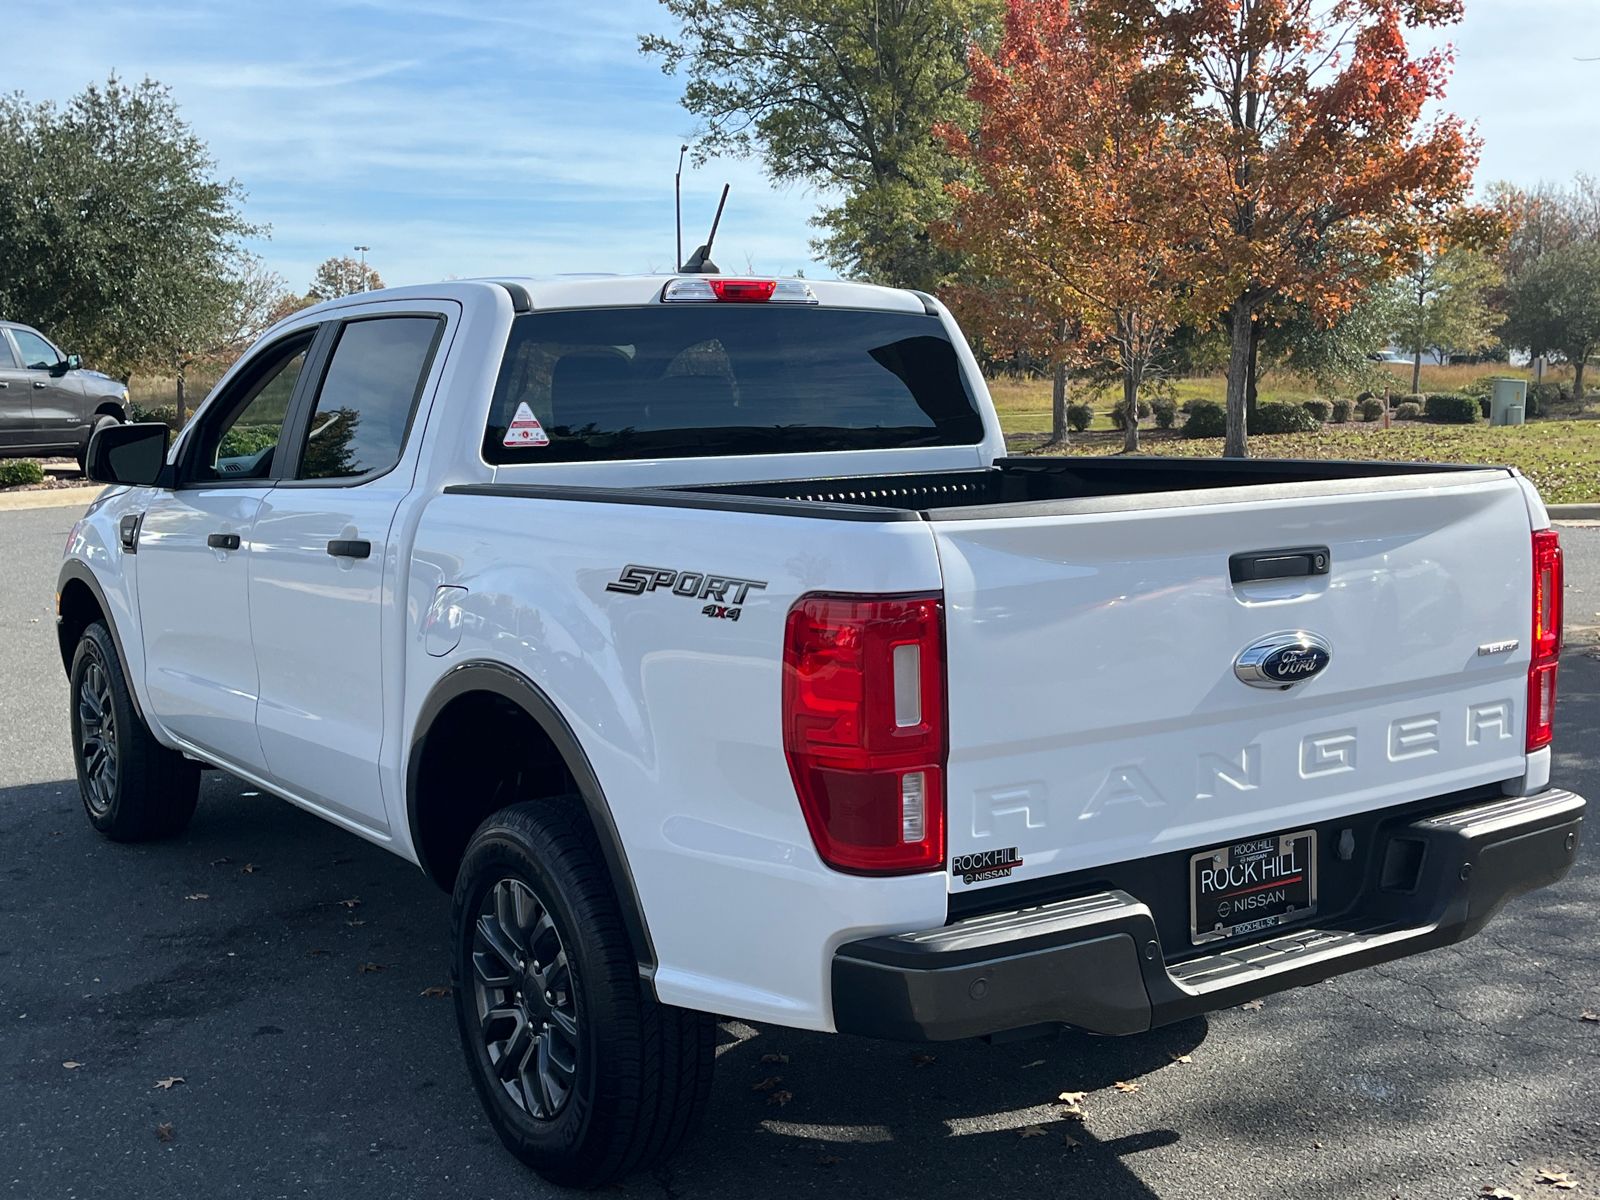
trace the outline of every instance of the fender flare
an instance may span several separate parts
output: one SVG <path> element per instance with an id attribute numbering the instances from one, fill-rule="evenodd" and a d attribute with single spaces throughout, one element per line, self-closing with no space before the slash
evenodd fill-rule
<path id="1" fill-rule="evenodd" d="M 148 726 L 134 679 L 120 633 L 101 585 L 91 568 L 79 559 L 68 559 L 62 564 L 57 583 L 58 610 L 56 616 L 57 636 L 64 669 L 70 678 L 77 640 L 69 640 L 59 599 L 65 592 L 67 584 L 74 581 L 83 583 L 91 593 L 110 632 L 124 676 L 129 682 L 128 689 L 137 717 Z"/>
<path id="2" fill-rule="evenodd" d="M 602 854 L 617 893 L 623 921 L 643 979 L 652 979 L 657 960 L 631 869 L 602 787 L 583 748 L 564 716 L 540 687 L 516 670 L 495 661 L 473 660 L 455 666 L 435 683 L 420 709 L 412 735 L 406 771 L 407 820 L 414 852 L 428 877 L 438 880 L 426 857 L 418 829 L 417 790 L 426 741 L 437 718 L 451 701 L 470 692 L 488 692 L 508 699 L 534 720 L 551 740 L 576 783 L 600 845 Z"/>

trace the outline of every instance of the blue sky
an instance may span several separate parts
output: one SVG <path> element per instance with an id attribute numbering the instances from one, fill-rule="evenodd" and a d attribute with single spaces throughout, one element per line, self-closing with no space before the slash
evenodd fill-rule
<path id="1" fill-rule="evenodd" d="M 693 120 L 677 103 L 681 85 L 637 53 L 637 34 L 672 29 L 656 1 L 438 0 L 236 2 L 48 0 L 10 5 L 0 87 L 60 101 L 113 70 L 132 80 L 147 74 L 171 85 L 185 116 L 212 148 L 222 174 L 236 178 L 249 194 L 247 216 L 272 227 L 272 238 L 255 247 L 300 290 L 318 261 L 364 243 L 386 283 L 397 284 L 485 274 L 669 269 L 672 264 L 672 172 Z M 1447 107 L 1478 123 L 1485 145 L 1479 180 L 1570 179 L 1575 169 L 1600 173 L 1600 63 L 1575 60 L 1600 56 L 1598 0 L 1467 0 L 1467 20 L 1448 34 L 1459 56 Z M 802 189 L 773 190 L 751 161 L 721 160 L 685 173 L 685 248 L 703 238 L 723 181 L 734 185 L 715 256 L 724 268 L 828 275 L 811 257 L 809 220 L 820 198 Z"/>

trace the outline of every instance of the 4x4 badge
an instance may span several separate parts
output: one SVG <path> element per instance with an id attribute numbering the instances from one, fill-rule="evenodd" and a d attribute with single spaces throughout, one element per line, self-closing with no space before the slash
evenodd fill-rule
<path id="1" fill-rule="evenodd" d="M 701 608 L 702 614 L 708 617 L 738 621 L 741 611 L 740 607 L 751 590 L 764 590 L 768 584 L 764 581 L 692 571 L 685 571 L 634 564 L 629 564 L 622 570 L 618 579 L 605 584 L 606 591 L 637 596 L 649 591 L 666 590 L 681 598 L 716 601 Z"/>

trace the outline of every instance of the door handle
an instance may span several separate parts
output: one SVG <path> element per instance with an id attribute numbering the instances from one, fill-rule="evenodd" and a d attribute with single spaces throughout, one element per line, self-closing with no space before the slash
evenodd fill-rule
<path id="1" fill-rule="evenodd" d="M 331 556 L 358 559 L 367 559 L 371 553 L 371 542 L 366 540 L 344 540 L 332 540 L 327 543 L 327 553 Z"/>
<path id="2" fill-rule="evenodd" d="M 8 381 L 0 381 L 0 390 L 8 389 L 10 385 Z"/>
<path id="3" fill-rule="evenodd" d="M 227 533 L 214 533 L 207 536 L 207 544 L 209 548 L 233 551 L 240 549 L 241 541 L 239 534 Z"/>
<path id="4" fill-rule="evenodd" d="M 39 381 L 34 381 L 32 386 L 36 389 L 43 389 L 47 386 L 46 383 Z"/>
<path id="5" fill-rule="evenodd" d="M 1330 573 L 1331 554 L 1328 546 L 1310 546 L 1233 554 L 1229 559 L 1230 578 L 1233 583 L 1323 575 Z"/>

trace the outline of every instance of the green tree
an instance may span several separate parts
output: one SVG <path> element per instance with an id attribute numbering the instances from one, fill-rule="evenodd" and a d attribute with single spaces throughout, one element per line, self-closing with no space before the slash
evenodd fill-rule
<path id="1" fill-rule="evenodd" d="M 758 154 L 775 183 L 812 185 L 839 199 L 812 222 L 825 233 L 813 244 L 836 269 L 850 277 L 931 290 L 950 280 L 960 265 L 960 255 L 933 242 L 927 228 L 951 213 L 945 186 L 961 177 L 961 170 L 932 130 L 942 123 L 970 129 L 977 115 L 968 97 L 967 49 L 993 40 L 1002 7 L 1001 0 L 661 0 L 680 26 L 676 39 L 653 35 L 640 38 L 641 51 L 659 57 L 666 72 L 688 71 L 682 104 L 702 122 L 695 147 L 699 162 L 718 153 Z"/>
<path id="2" fill-rule="evenodd" d="M 1584 377 L 1586 361 L 1600 348 L 1600 242 L 1580 242 L 1535 258 L 1511 288 L 1504 338 L 1507 344 L 1536 355 L 1559 356 L 1573 365 L 1575 372 L 1573 395 L 1581 399 L 1585 393 Z"/>
<path id="3" fill-rule="evenodd" d="M 1411 352 L 1413 359 L 1412 393 L 1419 391 L 1422 356 L 1430 347 L 1442 351 L 1447 361 L 1450 351 L 1473 352 L 1488 346 L 1501 319 L 1488 304 L 1488 291 L 1498 281 L 1498 269 L 1487 254 L 1461 247 L 1440 249 L 1424 246 L 1410 255 L 1403 272 L 1394 283 L 1395 317 L 1392 336 L 1396 344 Z"/>
<path id="4" fill-rule="evenodd" d="M 385 286 L 375 270 L 357 259 L 346 256 L 330 258 L 318 265 L 306 297 L 309 302 L 316 303 L 366 291 L 381 290 Z"/>
<path id="5" fill-rule="evenodd" d="M 0 98 L 0 263 L 0 314 L 44 328 L 56 339 L 109 372 L 125 376 L 136 368 L 169 369 L 176 346 L 205 344 L 230 309 L 231 284 L 243 269 L 240 238 L 265 232 L 245 222 L 239 210 L 244 195 L 235 181 L 218 179 L 207 148 L 180 117 L 169 90 L 149 78 L 130 88 L 113 75 L 103 87 L 91 85 L 59 110 L 53 103 L 32 104 L 19 93 Z"/>

